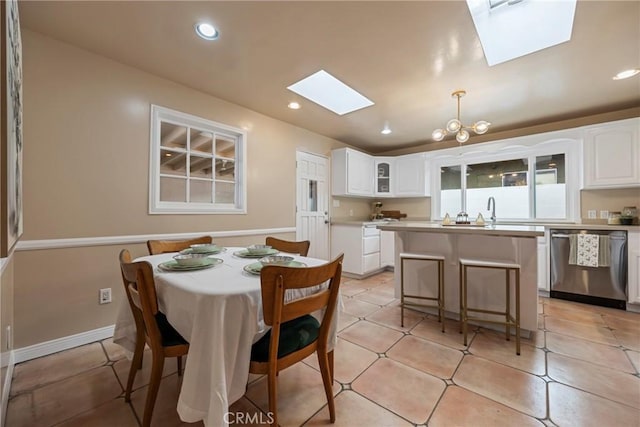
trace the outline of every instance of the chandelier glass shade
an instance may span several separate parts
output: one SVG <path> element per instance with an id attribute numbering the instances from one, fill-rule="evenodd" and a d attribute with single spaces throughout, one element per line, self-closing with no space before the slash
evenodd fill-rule
<path id="1" fill-rule="evenodd" d="M 467 142 L 470 137 L 470 130 L 477 134 L 483 134 L 487 132 L 491 123 L 483 120 L 477 121 L 473 125 L 469 126 L 463 124 L 460 119 L 460 98 L 467 93 L 463 90 L 458 90 L 452 93 L 452 97 L 457 98 L 457 117 L 448 121 L 444 129 L 435 129 L 432 134 L 432 139 L 436 141 L 442 141 L 448 134 L 456 134 L 456 140 L 461 144 Z"/>

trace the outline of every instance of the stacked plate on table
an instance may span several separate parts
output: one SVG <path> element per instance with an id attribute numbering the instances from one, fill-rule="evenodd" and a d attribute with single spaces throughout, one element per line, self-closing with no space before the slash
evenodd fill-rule
<path id="1" fill-rule="evenodd" d="M 224 251 L 225 249 L 224 247 L 213 244 L 195 244 L 179 252 L 183 255 L 194 254 L 198 254 L 211 255 L 219 253 Z"/>
<path id="2" fill-rule="evenodd" d="M 274 265 L 292 267 L 304 267 L 307 265 L 301 262 L 295 261 L 294 262 L 294 258 L 290 256 L 284 256 L 272 255 L 261 258 L 258 262 L 246 265 L 243 270 L 251 274 L 259 275 L 262 268 L 267 265 Z"/>
<path id="3" fill-rule="evenodd" d="M 266 245 L 250 245 L 246 249 L 235 252 L 234 251 L 234 255 L 243 258 L 262 258 L 266 256 L 274 255 L 279 253 L 278 249 L 274 249 L 270 246 Z"/>
<path id="4" fill-rule="evenodd" d="M 173 257 L 175 259 L 158 264 L 159 268 L 166 271 L 191 271 L 209 268 L 222 263 L 222 259 L 210 257 L 208 254 L 204 253 L 200 254 L 196 253 L 196 254 L 190 253 L 192 254 L 180 254 Z"/>

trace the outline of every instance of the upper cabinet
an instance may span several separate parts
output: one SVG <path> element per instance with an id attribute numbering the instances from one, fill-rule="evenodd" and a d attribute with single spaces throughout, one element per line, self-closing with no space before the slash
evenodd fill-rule
<path id="1" fill-rule="evenodd" d="M 586 127 L 584 135 L 584 188 L 591 189 L 640 186 L 640 118 L 625 120 Z"/>
<path id="2" fill-rule="evenodd" d="M 426 155 L 422 153 L 393 157 L 381 157 L 373 156 L 348 148 L 332 150 L 332 196 L 387 197 L 424 197 L 428 195 L 429 191 L 428 175 L 426 169 Z"/>
<path id="3" fill-rule="evenodd" d="M 375 167 L 374 171 L 375 173 L 375 187 L 374 191 L 376 196 L 387 197 L 393 196 L 392 182 L 392 174 L 394 170 L 394 159 L 386 157 L 374 157 Z"/>
<path id="4" fill-rule="evenodd" d="M 395 169 L 393 187 L 393 192 L 395 197 L 423 197 L 429 195 L 429 184 L 427 179 L 428 175 L 426 172 L 426 158 L 424 153 L 405 155 L 394 158 L 395 164 Z"/>
<path id="5" fill-rule="evenodd" d="M 332 195 L 337 196 L 349 196 L 374 197 L 374 158 L 364 153 L 347 148 L 332 150 Z"/>

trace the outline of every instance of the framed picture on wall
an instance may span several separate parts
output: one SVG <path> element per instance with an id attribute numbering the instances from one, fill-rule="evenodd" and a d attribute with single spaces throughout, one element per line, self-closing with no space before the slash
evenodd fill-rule
<path id="1" fill-rule="evenodd" d="M 2 177 L 2 206 L 1 215 L 2 221 L 0 233 L 0 256 L 5 257 L 10 254 L 23 232 L 22 195 L 23 138 L 22 127 L 22 48 L 17 0 L 2 1 L 2 36 L 1 51 L 2 106 L 0 110 L 2 119 L 1 145 Z"/>

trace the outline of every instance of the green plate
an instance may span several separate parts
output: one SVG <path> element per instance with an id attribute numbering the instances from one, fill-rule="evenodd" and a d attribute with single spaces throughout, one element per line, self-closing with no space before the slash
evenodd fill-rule
<path id="1" fill-rule="evenodd" d="M 260 262 L 256 262 L 251 264 L 246 265 L 243 269 L 250 274 L 259 275 L 261 270 L 263 266 Z M 296 261 L 292 261 L 288 263 L 287 267 L 305 267 L 308 266 L 304 263 Z"/>
<path id="2" fill-rule="evenodd" d="M 226 251 L 226 248 L 222 247 L 216 247 L 216 249 L 211 251 L 202 252 L 202 251 L 195 250 L 192 248 L 188 248 L 183 250 L 178 253 L 183 254 L 202 254 L 211 255 Z"/>
<path id="3" fill-rule="evenodd" d="M 262 258 L 266 256 L 274 255 L 279 253 L 280 252 L 276 249 L 271 248 L 263 253 L 259 254 L 255 254 L 249 253 L 250 252 L 246 249 L 235 252 L 234 251 L 234 255 L 243 258 Z"/>
<path id="4" fill-rule="evenodd" d="M 213 258 L 209 257 L 203 259 L 203 264 L 200 265 L 190 266 L 179 265 L 176 260 L 172 260 L 165 262 L 159 264 L 158 266 L 161 270 L 170 271 L 192 271 L 210 268 L 223 262 L 223 260 L 218 258 Z"/>

